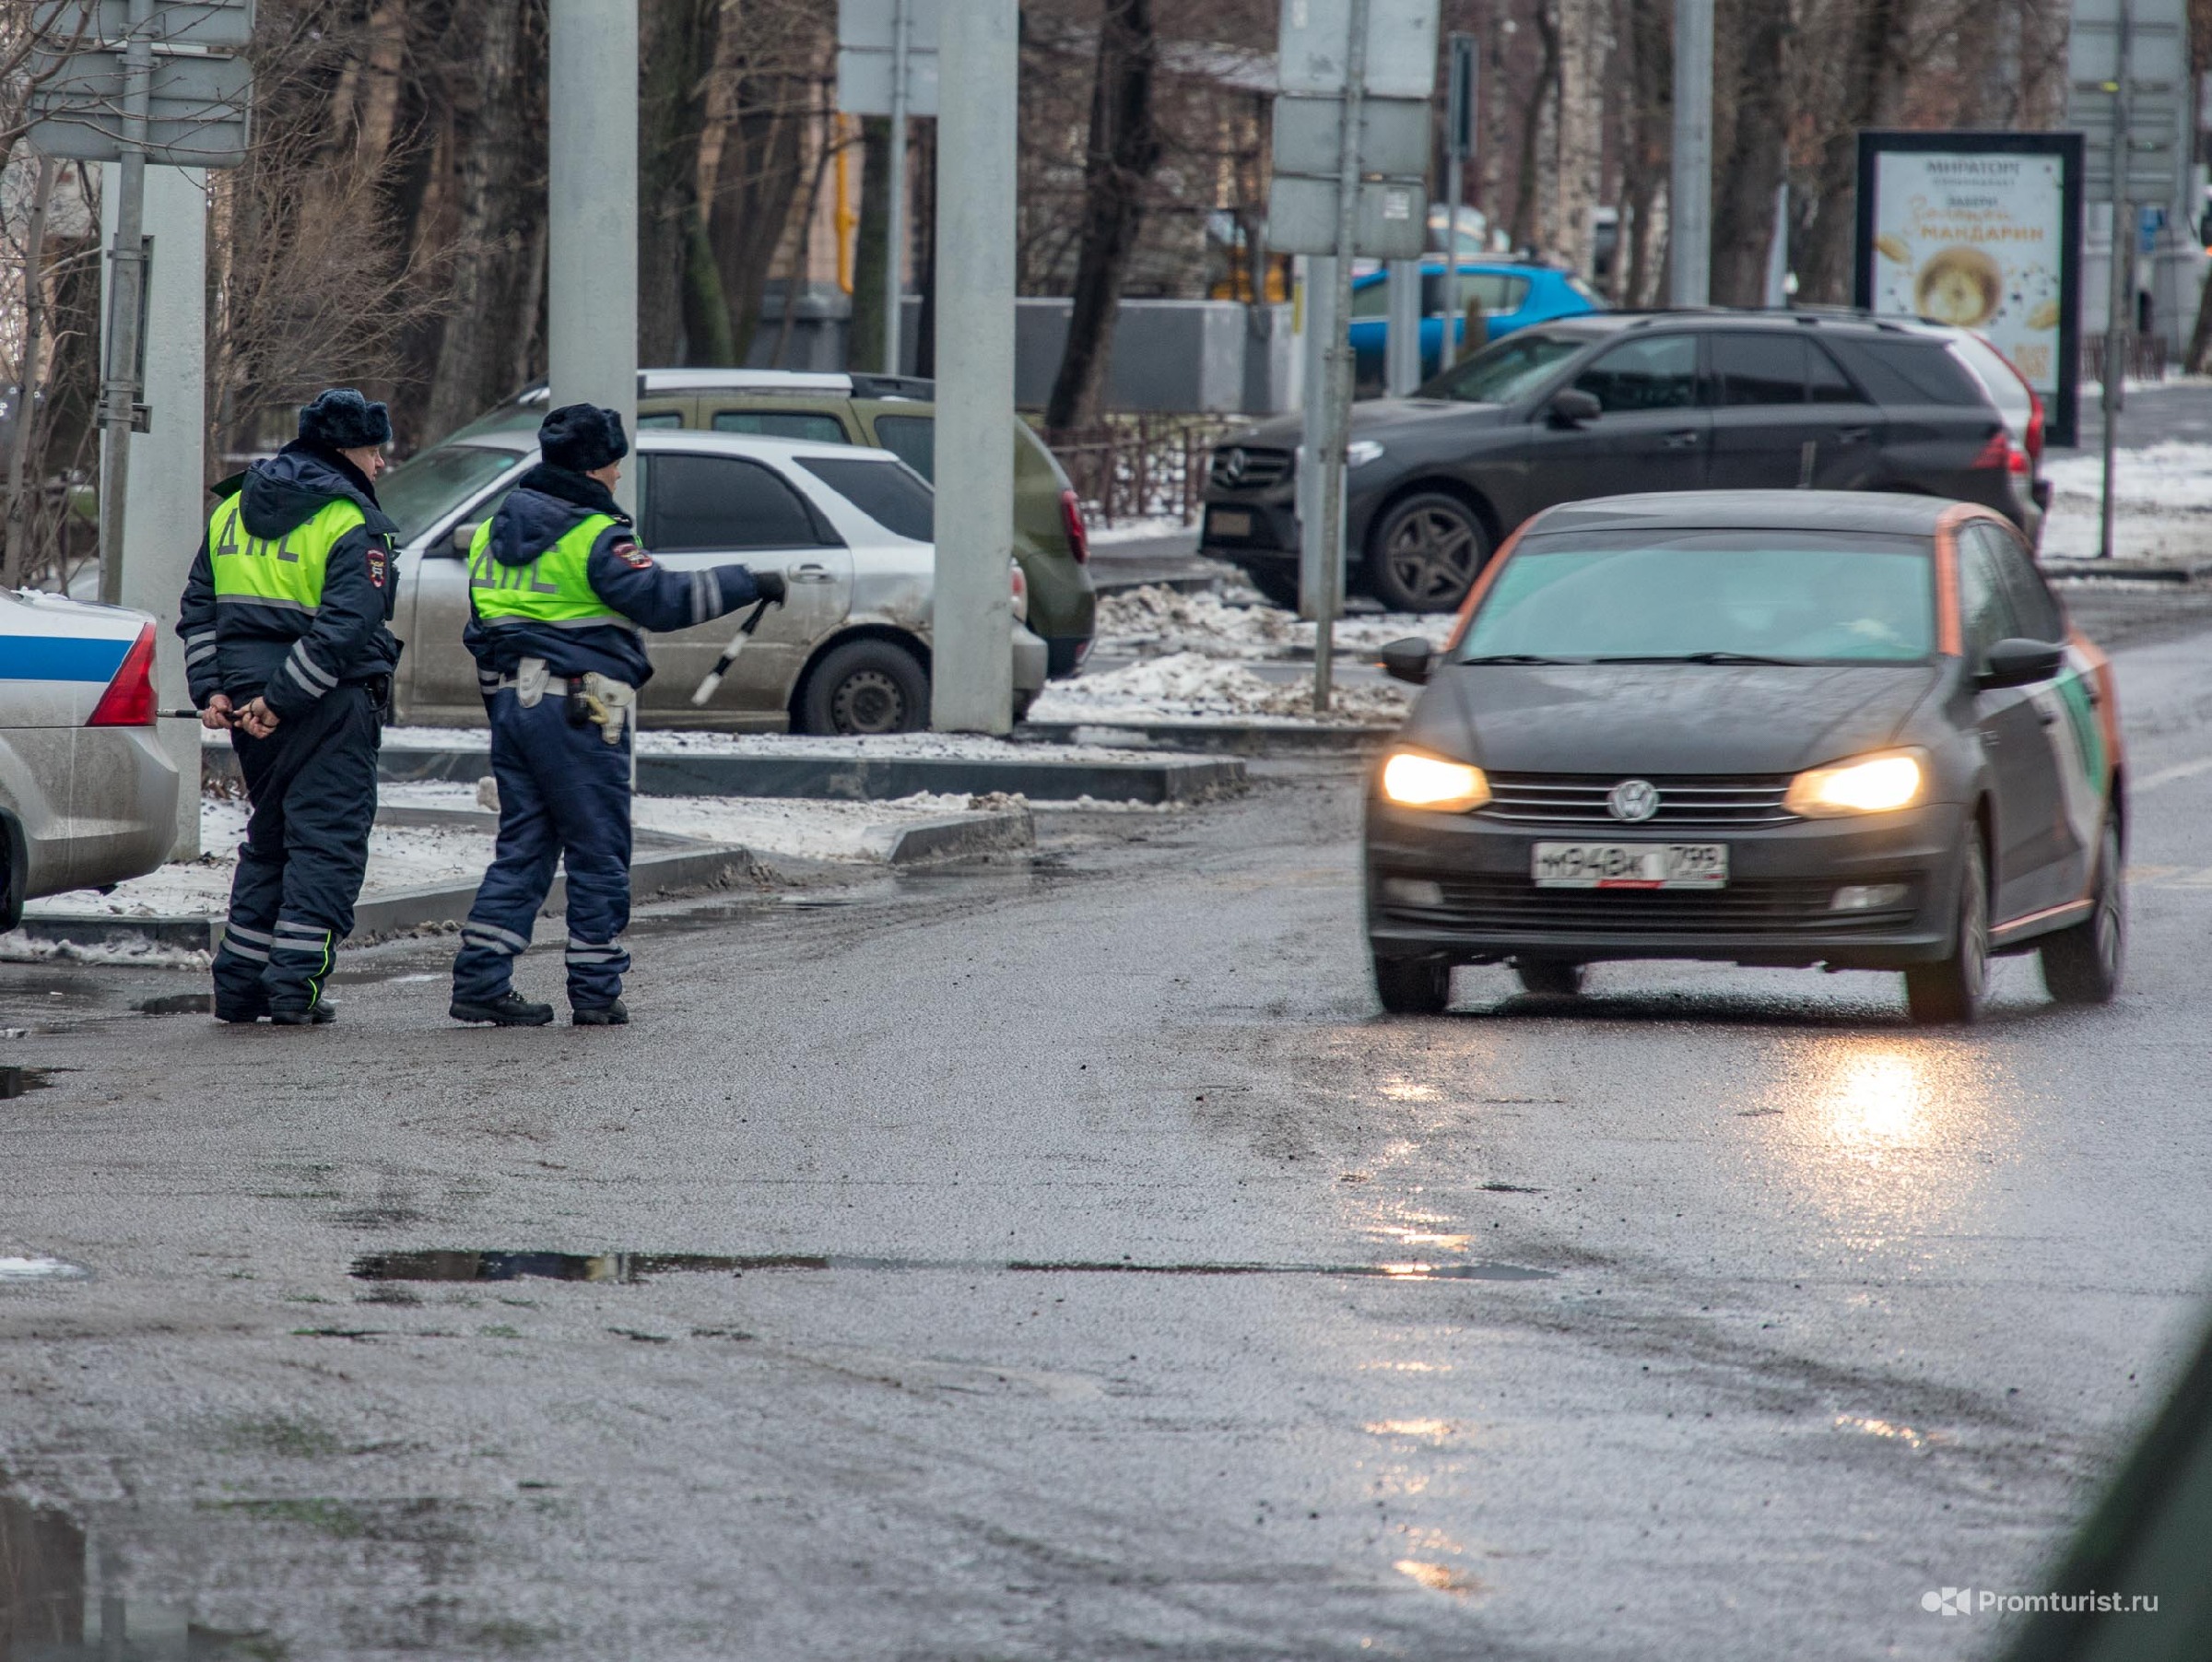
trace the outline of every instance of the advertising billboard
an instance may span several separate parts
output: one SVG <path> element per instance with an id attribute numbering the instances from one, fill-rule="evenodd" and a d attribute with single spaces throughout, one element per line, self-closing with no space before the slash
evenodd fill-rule
<path id="1" fill-rule="evenodd" d="M 1983 336 L 2013 362 L 2044 402 L 2049 443 L 2075 443 L 2077 411 L 2082 141 L 2077 133 L 1861 132 L 1854 302 L 1876 314 L 1911 316 L 1967 328 Z"/>

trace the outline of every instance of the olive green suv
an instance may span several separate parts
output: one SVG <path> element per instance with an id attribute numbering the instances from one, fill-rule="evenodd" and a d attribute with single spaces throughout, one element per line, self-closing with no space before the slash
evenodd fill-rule
<path id="1" fill-rule="evenodd" d="M 636 420 L 641 429 L 684 429 L 878 447 L 891 452 L 934 483 L 934 383 L 924 379 L 881 375 L 731 369 L 641 370 Z M 1014 555 L 1028 583 L 1028 626 L 1047 642 L 1051 678 L 1075 675 L 1089 654 L 1095 628 L 1095 588 L 1088 568 L 1088 537 L 1077 498 L 1060 463 L 1026 422 L 1015 422 L 1015 497 Z M 452 436 L 455 439 L 538 425 L 549 403 L 547 388 L 535 385 Z"/>

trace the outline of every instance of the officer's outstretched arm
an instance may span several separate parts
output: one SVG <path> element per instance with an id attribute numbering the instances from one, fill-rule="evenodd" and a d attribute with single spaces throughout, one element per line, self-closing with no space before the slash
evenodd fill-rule
<path id="1" fill-rule="evenodd" d="M 648 631 L 669 631 L 705 623 L 759 599 L 761 591 L 752 573 L 743 564 L 730 564 L 695 572 L 676 572 L 658 566 L 637 544 L 629 527 L 614 526 L 595 540 L 586 571 L 594 591 L 607 605 Z"/>
<path id="2" fill-rule="evenodd" d="M 369 558 L 370 534 L 365 526 L 358 526 L 334 544 L 328 558 L 320 608 L 310 632 L 297 640 L 279 670 L 269 678 L 262 697 L 278 717 L 295 717 L 307 712 L 351 671 L 374 639 L 386 616 L 382 581 L 388 581 L 388 567 L 381 566 L 373 576 Z"/>
<path id="3" fill-rule="evenodd" d="M 194 708 L 204 709 L 220 688 L 218 656 L 218 616 L 208 541 L 204 532 L 181 602 L 176 630 L 183 642 L 188 694 Z"/>

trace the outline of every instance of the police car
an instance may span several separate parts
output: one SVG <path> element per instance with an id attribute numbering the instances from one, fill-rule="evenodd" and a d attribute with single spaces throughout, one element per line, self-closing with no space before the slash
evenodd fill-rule
<path id="1" fill-rule="evenodd" d="M 74 889 L 112 884 L 149 872 L 165 860 L 174 842 L 180 775 L 156 739 L 155 622 L 143 613 L 29 591 L 0 591 L 0 930 L 16 926 L 27 900 Z"/>
<path id="2" fill-rule="evenodd" d="M 659 564 L 689 571 L 736 561 L 785 575 L 788 599 L 768 612 L 703 707 L 692 698 L 730 642 L 736 619 L 645 639 L 656 674 L 639 696 L 642 725 L 869 735 L 927 727 L 935 562 L 932 487 L 890 452 L 865 447 L 698 431 L 647 430 L 637 434 L 632 460 L 641 544 Z M 474 662 L 460 642 L 469 615 L 467 553 L 475 532 L 537 459 L 531 432 L 511 430 L 461 435 L 410 460 L 379 484 L 379 500 L 399 527 L 399 586 L 392 629 L 407 643 L 394 686 L 400 721 L 420 725 L 479 725 L 484 718 Z M 1010 652 L 1017 716 L 1046 682 L 1047 645 L 1022 622 L 1027 593 L 1019 566 L 1008 570 L 1017 618 Z"/>

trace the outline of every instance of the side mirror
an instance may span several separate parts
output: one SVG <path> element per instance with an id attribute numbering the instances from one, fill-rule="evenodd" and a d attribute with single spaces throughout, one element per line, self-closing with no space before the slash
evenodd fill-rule
<path id="1" fill-rule="evenodd" d="M 450 551 L 452 557 L 465 560 L 469 557 L 475 536 L 483 522 L 466 522 L 455 526 L 452 534 Z"/>
<path id="2" fill-rule="evenodd" d="M 2020 638 L 2001 640 L 1990 648 L 1985 666 L 1976 678 L 1978 688 L 1997 689 L 2021 686 L 2051 679 L 2061 672 L 2066 660 L 2065 645 Z"/>
<path id="3" fill-rule="evenodd" d="M 1414 685 L 1424 685 L 1430 678 L 1435 655 L 1430 642 L 1418 637 L 1409 637 L 1387 643 L 1381 648 L 1379 663 L 1384 673 L 1393 678 Z"/>
<path id="4" fill-rule="evenodd" d="M 1555 394 L 1547 406 L 1548 420 L 1556 427 L 1573 429 L 1598 418 L 1603 413 L 1602 406 L 1594 395 L 1571 387 Z"/>

